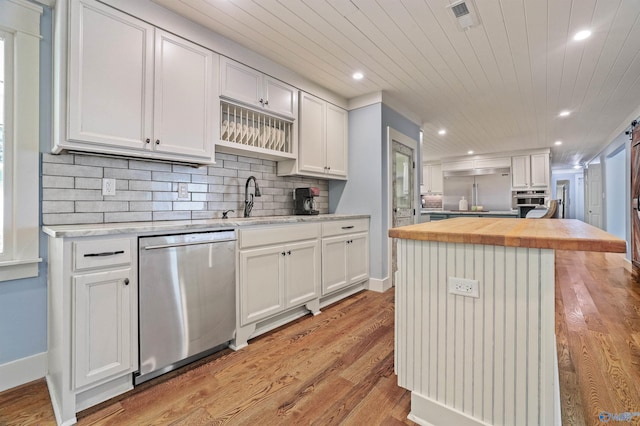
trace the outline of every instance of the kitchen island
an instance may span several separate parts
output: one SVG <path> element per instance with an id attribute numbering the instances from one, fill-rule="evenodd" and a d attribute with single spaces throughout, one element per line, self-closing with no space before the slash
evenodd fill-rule
<path id="1" fill-rule="evenodd" d="M 559 424 L 560 410 L 554 323 L 555 250 L 578 250 L 625 253 L 626 242 L 578 220 L 489 218 L 457 218 L 391 229 L 388 236 L 398 239 L 398 276 L 396 280 L 396 320 L 395 367 L 399 385 L 412 392 L 410 419 L 423 425 L 512 425 L 517 424 L 546 425 Z"/>

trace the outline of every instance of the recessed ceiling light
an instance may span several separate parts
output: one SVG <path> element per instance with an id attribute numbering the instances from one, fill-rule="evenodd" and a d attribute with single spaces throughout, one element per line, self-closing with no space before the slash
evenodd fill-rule
<path id="1" fill-rule="evenodd" d="M 558 141 L 560 140 L 556 141 L 555 140 L 555 145 L 562 145 L 562 141 Z"/>
<path id="2" fill-rule="evenodd" d="M 590 30 L 583 30 L 576 33 L 573 38 L 576 42 L 577 41 L 583 40 L 591 36 L 591 34 L 592 34 Z"/>
<path id="3" fill-rule="evenodd" d="M 351 76 L 356 80 L 361 80 L 364 76 L 362 72 L 356 72 Z"/>
<path id="4" fill-rule="evenodd" d="M 440 129 L 438 132 L 439 135 L 444 135 L 446 134 L 446 130 L 444 129 Z"/>
<path id="5" fill-rule="evenodd" d="M 566 117 L 570 115 L 571 113 L 571 112 L 567 110 L 564 110 L 559 113 L 560 118 L 561 117 Z"/>
<path id="6" fill-rule="evenodd" d="M 471 154 L 475 153 L 474 152 L 473 150 L 470 150 L 466 153 Z"/>

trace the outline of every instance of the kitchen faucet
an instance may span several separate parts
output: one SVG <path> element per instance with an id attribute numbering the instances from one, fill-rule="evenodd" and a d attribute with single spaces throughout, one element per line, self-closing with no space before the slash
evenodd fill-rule
<path id="1" fill-rule="evenodd" d="M 244 217 L 250 217 L 250 214 L 253 207 L 254 201 L 254 197 L 260 197 L 261 194 L 257 180 L 254 176 L 250 176 L 247 180 L 245 184 L 245 200 L 244 213 Z M 249 184 L 252 179 L 254 181 L 255 189 L 254 194 L 250 194 L 248 191 L 249 187 Z"/>

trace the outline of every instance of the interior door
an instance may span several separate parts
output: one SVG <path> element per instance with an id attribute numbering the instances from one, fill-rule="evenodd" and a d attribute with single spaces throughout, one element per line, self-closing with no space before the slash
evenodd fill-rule
<path id="1" fill-rule="evenodd" d="M 409 225 L 415 223 L 415 186 L 417 182 L 415 180 L 415 150 L 393 139 L 391 153 L 391 174 L 392 180 L 390 184 L 392 188 L 392 227 L 397 227 Z M 395 273 L 397 270 L 397 241 L 394 240 L 392 247 L 391 269 L 392 283 L 395 286 Z"/>
<path id="2" fill-rule="evenodd" d="M 633 129 L 632 137 L 631 160 L 631 175 L 632 217 L 631 221 L 632 225 L 632 262 L 636 267 L 640 267 L 640 180 L 640 126 L 638 126 Z"/>
<path id="3" fill-rule="evenodd" d="M 601 164 L 591 164 L 587 170 L 588 200 L 588 223 L 598 228 L 602 228 L 602 191 Z"/>
<path id="4" fill-rule="evenodd" d="M 393 227 L 403 226 L 408 225 L 413 223 L 415 211 L 414 198 L 414 187 L 415 183 L 413 177 L 414 175 L 415 161 L 413 149 L 393 140 L 392 151 L 393 160 L 392 164 L 393 168 L 392 174 L 393 178 L 392 189 Z"/>

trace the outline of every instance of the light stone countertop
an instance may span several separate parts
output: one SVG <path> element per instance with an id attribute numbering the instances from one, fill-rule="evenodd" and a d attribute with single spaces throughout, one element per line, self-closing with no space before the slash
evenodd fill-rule
<path id="1" fill-rule="evenodd" d="M 157 234 L 181 232 L 187 231 L 194 232 L 213 229 L 245 227 L 249 226 L 317 222 L 354 219 L 367 219 L 371 216 L 364 214 L 321 214 L 319 215 L 298 215 L 219 219 L 197 220 L 169 221 L 139 222 L 109 223 L 68 225 L 44 225 L 42 229 L 44 233 L 52 237 L 61 238 L 115 235 L 122 234 Z"/>

